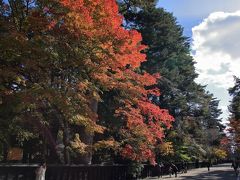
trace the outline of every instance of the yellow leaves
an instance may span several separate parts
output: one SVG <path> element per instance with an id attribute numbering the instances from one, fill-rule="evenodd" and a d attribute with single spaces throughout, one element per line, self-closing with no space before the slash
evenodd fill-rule
<path id="1" fill-rule="evenodd" d="M 69 27 L 75 28 L 71 30 L 81 29 L 82 30 L 87 29 L 89 30 L 91 28 L 92 24 L 92 20 L 90 16 L 88 15 L 90 14 L 82 14 L 75 12 L 71 12 L 67 14 L 67 16 L 69 19 L 68 23 Z"/>
<path id="2" fill-rule="evenodd" d="M 105 140 L 99 141 L 93 145 L 95 151 L 99 149 L 113 149 L 115 150 L 119 148 L 119 143 L 113 139 L 108 139 L 110 140 Z"/>
<path id="3" fill-rule="evenodd" d="M 97 133 L 98 133 L 102 134 L 105 130 L 106 128 L 102 126 L 95 124 L 95 129 L 93 130 Z"/>
<path id="4" fill-rule="evenodd" d="M 99 92 L 95 91 L 94 91 L 90 94 L 89 95 L 92 100 L 93 101 L 98 102 L 102 101 L 101 96 L 100 98 Z"/>
<path id="5" fill-rule="evenodd" d="M 111 139 L 99 141 L 97 142 L 92 146 L 95 151 L 99 150 L 100 149 L 111 149 L 115 150 L 119 148 L 119 143 L 114 140 L 115 139 L 109 138 Z M 71 147 L 72 149 L 80 154 L 86 154 L 88 150 L 91 147 L 87 145 L 81 141 L 79 134 L 76 133 L 75 136 L 74 140 L 70 142 Z"/>
<path id="6" fill-rule="evenodd" d="M 17 76 L 15 79 L 15 80 L 17 84 L 22 84 L 20 85 L 26 86 L 26 81 L 23 76 Z"/>
<path id="7" fill-rule="evenodd" d="M 171 142 L 163 142 L 163 143 L 159 145 L 159 150 L 161 154 L 165 156 L 169 155 L 173 155 L 174 154 L 173 143 Z"/>
<path id="8" fill-rule="evenodd" d="M 95 132 L 98 133 L 103 133 L 105 129 L 104 127 L 96 124 L 91 118 L 91 117 L 86 116 L 79 114 L 76 115 L 71 118 L 71 122 L 74 124 L 82 126 L 86 127 L 85 128 L 86 132 L 88 132 L 92 134 Z"/>
<path id="9" fill-rule="evenodd" d="M 88 152 L 86 151 L 87 145 L 80 140 L 79 134 L 75 134 L 75 136 L 74 140 L 70 142 L 70 144 L 73 149 L 74 150 L 80 154 L 84 154 Z"/>
<path id="10" fill-rule="evenodd" d="M 89 85 L 89 81 L 87 80 L 83 81 L 78 84 L 78 89 L 83 92 L 84 91 L 86 91 L 88 89 Z"/>
<path id="11" fill-rule="evenodd" d="M 177 132 L 172 130 L 169 134 L 168 137 L 172 139 L 177 137 L 178 135 L 178 133 Z"/>
<path id="12" fill-rule="evenodd" d="M 89 118 L 89 117 L 81 115 L 82 114 L 78 114 L 74 116 L 73 116 L 71 120 L 71 122 L 73 122 L 75 124 L 79 125 L 88 126 L 90 121 L 92 120 Z"/>
<path id="13" fill-rule="evenodd" d="M 224 150 L 216 148 L 213 148 L 213 154 L 216 158 L 221 159 L 223 159 L 227 157 L 227 152 Z"/>

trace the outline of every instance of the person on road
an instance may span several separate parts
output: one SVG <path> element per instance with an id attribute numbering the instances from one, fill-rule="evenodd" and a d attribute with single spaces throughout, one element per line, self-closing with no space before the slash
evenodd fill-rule
<path id="1" fill-rule="evenodd" d="M 177 177 L 178 168 L 177 167 L 175 164 L 171 163 L 169 168 L 169 172 L 172 172 L 170 173 L 175 174 L 175 177 Z M 170 176 L 171 176 L 171 175 L 170 174 Z"/>
<path id="2" fill-rule="evenodd" d="M 238 171 L 239 166 L 239 162 L 234 160 L 233 159 L 232 166 L 234 169 L 234 170 L 237 177 L 239 172 Z"/>
<path id="3" fill-rule="evenodd" d="M 208 160 L 207 165 L 208 171 L 210 171 L 211 164 L 211 160 Z"/>
<path id="4" fill-rule="evenodd" d="M 187 162 L 186 161 L 182 161 L 181 166 L 181 171 L 182 175 L 183 173 L 187 173 Z"/>
<path id="5" fill-rule="evenodd" d="M 163 165 L 164 166 L 162 162 L 158 164 L 157 165 L 157 170 L 158 178 L 162 177 L 162 176 L 163 172 L 162 174 L 163 169 Z"/>
<path id="6" fill-rule="evenodd" d="M 36 172 L 36 180 L 45 180 L 46 165 L 46 163 L 41 163 L 40 167 L 36 169 L 35 174 Z"/>
<path id="7" fill-rule="evenodd" d="M 184 173 L 187 173 L 188 168 L 188 164 L 187 161 L 184 161 Z"/>

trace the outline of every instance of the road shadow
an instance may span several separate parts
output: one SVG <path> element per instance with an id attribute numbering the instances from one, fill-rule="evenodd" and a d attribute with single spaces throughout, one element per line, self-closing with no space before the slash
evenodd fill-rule
<path id="1" fill-rule="evenodd" d="M 190 176 L 181 176 L 180 178 L 183 180 L 212 180 L 236 180 L 237 178 L 233 170 L 214 170 L 216 171 L 211 171 L 204 173 L 198 174 L 200 175 Z"/>
<path id="2" fill-rule="evenodd" d="M 231 164 L 223 164 L 215 166 L 211 168 L 210 167 L 210 171 L 207 171 L 207 168 L 203 168 L 195 169 L 195 171 L 191 171 L 191 169 L 188 173 L 184 174 L 178 174 L 178 176 L 176 179 L 173 174 L 170 178 L 170 176 L 163 176 L 163 178 L 159 178 L 159 179 L 156 177 L 146 178 L 149 180 L 158 180 L 162 179 L 175 180 L 240 180 L 240 177 L 236 177 L 234 170 L 231 168 Z"/>

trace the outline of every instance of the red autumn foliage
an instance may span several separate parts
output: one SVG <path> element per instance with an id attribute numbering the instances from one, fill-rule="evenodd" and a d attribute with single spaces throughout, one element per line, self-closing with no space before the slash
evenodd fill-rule
<path id="1" fill-rule="evenodd" d="M 229 126 L 228 131 L 231 135 L 232 133 L 233 139 L 234 143 L 235 141 L 236 146 L 240 147 L 239 146 L 240 142 L 240 121 L 237 119 L 233 119 L 233 118 L 229 120 L 229 124 L 228 124 Z"/>
<path id="2" fill-rule="evenodd" d="M 116 105 L 115 116 L 120 119 L 124 120 L 125 124 L 119 130 L 122 138 L 120 144 L 120 148 L 119 152 L 123 157 L 138 161 L 144 161 L 148 160 L 153 163 L 155 159 L 154 151 L 154 147 L 164 136 L 164 127 L 170 128 L 173 119 L 168 113 L 168 111 L 160 108 L 151 102 L 148 96 L 160 96 L 159 89 L 153 88 L 160 76 L 159 74 L 152 75 L 141 71 L 138 69 L 142 62 L 146 61 L 145 54 L 140 53 L 147 47 L 141 44 L 141 35 L 135 30 L 127 30 L 122 27 L 123 18 L 118 12 L 118 7 L 115 0 L 61 0 L 59 1 L 51 0 L 46 2 L 40 2 L 41 6 L 32 9 L 25 15 L 27 26 L 19 28 L 18 36 L 11 32 L 11 36 L 19 43 L 18 47 L 14 47 L 11 43 L 8 49 L 16 49 L 21 55 L 21 63 L 20 70 L 16 70 L 16 75 L 24 73 L 18 86 L 22 85 L 26 88 L 19 88 L 19 94 L 22 103 L 34 105 L 34 112 L 37 112 L 42 119 L 42 109 L 47 108 L 53 108 L 56 112 L 61 114 L 61 118 L 67 121 L 71 124 L 83 126 L 91 132 L 100 132 L 104 129 L 96 125 L 95 120 L 98 116 L 91 106 L 92 102 L 101 101 L 101 92 L 115 91 L 120 92 L 118 105 Z M 12 91 L 6 90 L 5 94 L 15 94 Z M 30 35 L 26 39 L 26 33 Z M 31 77 L 33 82 L 30 81 Z"/>
<path id="3" fill-rule="evenodd" d="M 155 159 L 154 151 L 154 147 L 164 136 L 164 127 L 170 128 L 173 118 L 169 114 L 167 110 L 160 108 L 149 100 L 148 95 L 160 96 L 159 88 L 146 88 L 154 85 L 160 77 L 159 73 L 153 75 L 142 72 L 137 72 L 137 69 L 145 59 L 145 54 L 140 52 L 147 47 L 141 44 L 141 35 L 135 30 L 127 30 L 122 27 L 123 18 L 118 12 L 118 6 L 115 0 L 60 0 L 61 11 L 49 6 L 43 7 L 42 13 L 51 13 L 51 16 L 46 16 L 44 21 L 43 27 L 38 27 L 57 34 L 61 40 L 66 38 L 66 42 L 61 46 L 80 54 L 79 57 L 73 55 L 71 65 L 78 67 L 81 71 L 83 69 L 82 77 L 87 76 L 86 81 L 83 77 L 77 87 L 79 90 L 78 98 L 84 102 L 91 97 L 85 93 L 88 90 L 92 91 L 91 95 L 94 94 L 94 98 L 98 100 L 101 95 L 101 90 L 107 91 L 114 90 L 120 91 L 122 95 L 122 100 L 115 112 L 116 117 L 124 119 L 127 125 L 120 130 L 124 138 L 124 142 L 121 147 L 120 152 L 123 157 L 138 161 L 144 161 L 148 160 L 153 164 Z M 87 47 L 85 50 L 80 45 Z M 93 119 L 94 115 L 88 115 Z M 96 112 L 91 112 L 87 114 L 93 114 Z M 66 66 L 71 66 L 67 63 Z M 35 15 L 41 17 L 42 15 Z"/>
<path id="4" fill-rule="evenodd" d="M 225 146 L 229 144 L 230 142 L 229 138 L 227 137 L 223 137 L 220 142 L 220 143 L 221 146 Z"/>
<path id="5" fill-rule="evenodd" d="M 136 139 L 137 143 L 133 144 L 131 140 L 126 139 L 125 144 L 120 152 L 123 157 L 139 161 L 149 160 L 154 164 L 154 157 L 153 148 L 156 143 L 164 137 L 164 126 L 169 128 L 173 119 L 169 114 L 167 110 L 161 109 L 150 101 L 148 97 L 149 94 L 156 95 L 160 94 L 159 89 L 146 89 L 146 87 L 154 85 L 160 76 L 158 74 L 152 75 L 145 73 L 138 73 L 135 71 L 145 59 L 145 55 L 139 52 L 147 48 L 141 44 L 141 34 L 134 30 L 128 31 L 121 26 L 123 20 L 122 16 L 118 14 L 118 7 L 115 0 L 79 0 L 75 1 L 67 0 L 61 0 L 62 5 L 69 10 L 64 19 L 66 29 L 78 40 L 84 36 L 88 39 L 87 43 L 91 43 L 94 48 L 94 46 L 99 48 L 95 53 L 95 59 L 89 59 L 87 66 L 90 66 L 95 70 L 90 73 L 91 81 L 108 90 L 118 90 L 127 94 L 123 99 L 122 103 L 116 111 L 116 116 L 126 119 L 126 127 L 123 127 L 122 133 L 125 138 L 129 136 Z"/>

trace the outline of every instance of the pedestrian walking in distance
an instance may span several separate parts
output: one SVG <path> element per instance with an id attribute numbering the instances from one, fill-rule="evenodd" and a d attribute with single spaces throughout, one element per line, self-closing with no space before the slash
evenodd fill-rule
<path id="1" fill-rule="evenodd" d="M 239 162 L 238 162 L 234 160 L 233 159 L 232 166 L 234 169 L 234 170 L 237 177 L 239 173 L 238 170 L 239 166 Z"/>
<path id="2" fill-rule="evenodd" d="M 208 172 L 209 170 L 210 172 L 211 163 L 210 159 L 207 163 Z"/>
<path id="3" fill-rule="evenodd" d="M 162 169 L 164 165 L 162 164 L 164 163 L 160 163 L 158 164 L 157 165 L 157 170 L 158 178 L 162 177 Z"/>
<path id="4" fill-rule="evenodd" d="M 171 170 L 172 168 L 172 173 L 176 174 L 175 175 L 176 178 L 177 176 L 178 169 L 177 166 L 175 164 L 171 163 L 170 166 Z"/>
<path id="5" fill-rule="evenodd" d="M 35 174 L 36 172 L 36 180 L 45 180 L 46 167 L 46 163 L 41 163 L 40 167 L 36 169 Z"/>

